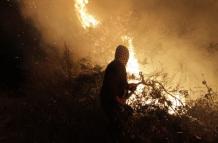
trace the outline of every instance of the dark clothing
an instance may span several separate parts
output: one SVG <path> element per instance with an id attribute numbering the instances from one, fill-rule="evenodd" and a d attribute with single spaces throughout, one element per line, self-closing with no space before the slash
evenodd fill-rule
<path id="1" fill-rule="evenodd" d="M 127 92 L 128 86 L 126 69 L 124 65 L 120 62 L 116 60 L 113 60 L 107 67 L 105 73 L 103 84 L 101 91 L 101 100 L 103 108 L 108 112 L 112 110 L 116 110 L 118 108 L 119 104 L 116 100 L 116 97 L 124 97 Z"/>
<path id="2" fill-rule="evenodd" d="M 124 106 L 117 102 L 116 97 L 124 97 L 128 92 L 128 88 L 127 75 L 125 65 L 117 60 L 114 60 L 108 65 L 105 72 L 104 79 L 102 87 L 100 96 L 101 100 L 102 107 L 107 116 L 109 120 L 109 127 L 111 134 L 112 132 L 112 137 L 115 142 L 120 138 L 122 122 L 122 109 Z"/>
<path id="3" fill-rule="evenodd" d="M 129 86 L 127 80 L 127 74 L 126 70 L 125 65 L 118 61 L 119 60 L 113 60 L 107 67 L 105 73 L 103 84 L 101 91 L 101 95 L 100 96 L 101 100 L 101 104 L 104 111 L 108 117 L 111 123 L 112 122 L 119 122 L 122 120 L 126 120 L 128 117 L 132 112 L 132 108 L 129 106 L 128 105 L 119 103 L 117 100 L 118 96 L 119 98 L 123 98 L 125 99 L 128 95 L 128 90 Z"/>

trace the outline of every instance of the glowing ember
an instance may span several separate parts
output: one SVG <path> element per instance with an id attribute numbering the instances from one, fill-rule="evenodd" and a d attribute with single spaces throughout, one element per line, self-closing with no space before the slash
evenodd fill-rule
<path id="1" fill-rule="evenodd" d="M 86 29 L 92 27 L 96 27 L 100 22 L 93 17 L 92 15 L 88 13 L 86 6 L 89 2 L 89 0 L 75 0 L 75 7 L 77 15 L 79 18 L 83 28 Z"/>

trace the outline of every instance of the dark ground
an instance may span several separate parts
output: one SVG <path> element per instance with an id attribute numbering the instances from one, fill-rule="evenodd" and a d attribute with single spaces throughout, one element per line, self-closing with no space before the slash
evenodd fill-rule
<path id="1" fill-rule="evenodd" d="M 95 113 L 92 109 L 84 108 L 87 105 L 82 105 L 78 103 L 74 103 L 69 97 L 68 99 L 61 97 L 55 97 L 56 95 L 51 96 L 45 95 L 34 95 L 28 96 L 16 97 L 1 96 L 0 113 L 1 111 L 0 124 L 0 142 L 9 143 L 19 143 L 17 142 L 26 143 L 35 142 L 44 143 L 59 143 L 86 142 L 90 141 L 95 142 L 105 142 L 108 134 L 106 128 L 106 123 L 100 111 Z"/>

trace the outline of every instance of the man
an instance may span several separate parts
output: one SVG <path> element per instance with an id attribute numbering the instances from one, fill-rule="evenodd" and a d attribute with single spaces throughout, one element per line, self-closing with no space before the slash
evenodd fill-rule
<path id="1" fill-rule="evenodd" d="M 109 119 L 112 128 L 115 128 L 112 130 L 119 130 L 118 127 L 120 123 L 120 118 L 121 110 L 124 109 L 128 109 L 122 107 L 126 107 L 131 108 L 125 104 L 125 102 L 128 97 L 128 90 L 134 91 L 136 88 L 136 84 L 128 84 L 127 79 L 126 65 L 128 61 L 129 57 L 129 53 L 128 49 L 124 46 L 123 45 L 119 45 L 116 49 L 115 55 L 115 59 L 107 66 L 104 77 L 103 84 L 100 95 L 102 107 L 104 111 Z"/>

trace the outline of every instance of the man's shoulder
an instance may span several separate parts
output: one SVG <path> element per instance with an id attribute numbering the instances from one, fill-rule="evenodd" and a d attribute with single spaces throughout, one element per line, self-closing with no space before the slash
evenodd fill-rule
<path id="1" fill-rule="evenodd" d="M 109 63 L 106 69 L 106 71 L 111 72 L 109 71 L 113 72 L 111 71 L 118 72 L 125 72 L 126 70 L 124 65 L 118 61 L 114 61 L 116 60 L 112 61 L 113 62 Z"/>
<path id="2" fill-rule="evenodd" d="M 118 69 L 116 68 L 120 69 L 121 68 L 125 68 L 125 66 L 121 63 L 119 61 L 113 60 L 110 64 L 109 62 L 108 68 L 113 68 Z"/>

